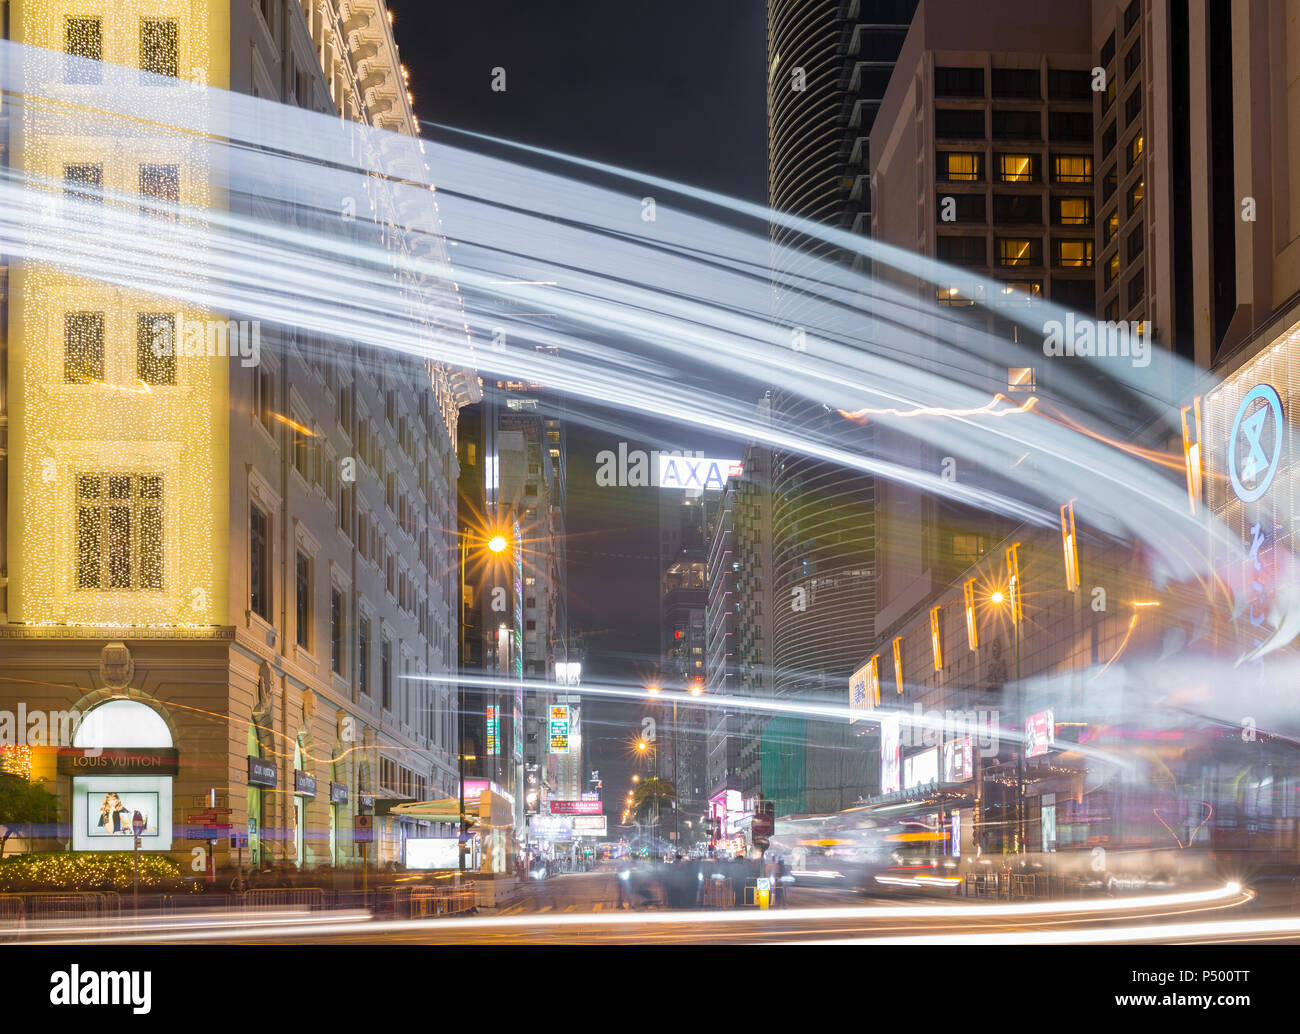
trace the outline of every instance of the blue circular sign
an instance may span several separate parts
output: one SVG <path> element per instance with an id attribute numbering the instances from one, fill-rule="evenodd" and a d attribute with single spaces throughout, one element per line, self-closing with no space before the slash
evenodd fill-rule
<path id="1" fill-rule="evenodd" d="M 1276 475 L 1281 458 L 1284 429 L 1282 402 L 1276 390 L 1268 384 L 1260 384 L 1251 389 L 1242 400 L 1235 417 L 1228 445 L 1227 466 L 1233 490 L 1242 502 L 1255 502 L 1266 493 Z M 1272 433 L 1265 439 L 1270 413 L 1272 417 Z"/>

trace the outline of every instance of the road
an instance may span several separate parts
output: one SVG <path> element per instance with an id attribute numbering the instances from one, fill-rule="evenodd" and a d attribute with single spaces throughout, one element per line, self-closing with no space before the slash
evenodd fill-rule
<path id="1" fill-rule="evenodd" d="M 379 920 L 363 912 L 226 913 L 135 922 L 127 919 L 108 929 L 29 930 L 27 939 L 55 943 L 317 943 L 494 944 L 498 945 L 593 944 L 872 943 L 876 944 L 1221 943 L 1272 941 L 1300 943 L 1300 920 L 1286 895 L 1262 896 L 1231 883 L 1185 891 L 1056 902 L 986 902 L 920 894 L 887 899 L 864 899 L 837 889 L 796 888 L 788 909 L 673 910 L 656 908 L 633 912 L 617 911 L 613 872 L 561 876 L 526 886 L 509 905 L 474 916 L 411 920 Z"/>

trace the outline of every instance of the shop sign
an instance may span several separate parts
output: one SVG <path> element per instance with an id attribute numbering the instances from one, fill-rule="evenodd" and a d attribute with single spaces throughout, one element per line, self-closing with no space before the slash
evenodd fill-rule
<path id="1" fill-rule="evenodd" d="M 333 804 L 346 804 L 349 799 L 349 793 L 345 784 L 331 781 L 330 786 L 330 802 Z"/>
<path id="2" fill-rule="evenodd" d="M 1246 503 L 1257 501 L 1267 492 L 1276 475 L 1282 454 L 1285 428 L 1281 399 L 1276 390 L 1268 384 L 1259 384 L 1250 390 L 1243 399 L 1235 416 L 1227 448 L 1227 464 L 1230 481 L 1237 498 Z"/>
<path id="3" fill-rule="evenodd" d="M 278 768 L 275 763 L 258 758 L 248 756 L 248 785 L 267 788 L 274 788 L 278 781 Z"/>
<path id="4" fill-rule="evenodd" d="M 176 748 L 83 748 L 61 747 L 58 754 L 57 766 L 59 774 L 116 774 L 137 773 L 175 776 L 178 772 L 179 752 Z"/>
<path id="5" fill-rule="evenodd" d="M 306 772 L 294 769 L 294 791 L 296 795 L 311 798 L 316 797 L 316 781 L 315 776 Z"/>

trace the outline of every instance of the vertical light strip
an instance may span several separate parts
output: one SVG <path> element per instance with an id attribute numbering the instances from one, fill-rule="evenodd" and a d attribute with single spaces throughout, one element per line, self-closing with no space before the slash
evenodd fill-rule
<path id="1" fill-rule="evenodd" d="M 878 667 L 879 655 L 872 655 L 869 662 L 869 674 L 871 693 L 871 701 L 873 708 L 880 706 L 881 700 L 881 691 Z"/>
<path id="2" fill-rule="evenodd" d="M 1203 466 L 1201 448 L 1201 405 L 1202 397 L 1198 395 L 1193 399 L 1192 404 L 1181 408 L 1181 418 L 1190 514 L 1195 516 L 1202 498 Z M 1189 412 L 1192 418 L 1189 423 Z"/>
<path id="3" fill-rule="evenodd" d="M 1074 500 L 1061 507 L 1061 527 L 1067 591 L 1076 591 L 1080 583 L 1075 526 L 1075 519 L 1073 505 Z"/>
<path id="4" fill-rule="evenodd" d="M 1006 553 L 1007 567 L 1009 575 L 1009 592 L 1012 620 L 1018 623 L 1022 620 L 1023 613 L 1020 589 L 1020 575 L 1018 561 L 1018 550 L 1020 543 L 1017 542 L 1007 548 Z"/>
<path id="5" fill-rule="evenodd" d="M 902 696 L 903 690 L 902 648 L 902 636 L 893 638 L 892 647 L 897 694 Z"/>
<path id="6" fill-rule="evenodd" d="M 934 668 L 936 672 L 941 671 L 943 665 L 940 620 L 941 605 L 935 605 L 930 610 L 930 623 Z"/>
<path id="7" fill-rule="evenodd" d="M 978 649 L 978 636 L 975 607 L 975 581 L 973 577 L 964 583 L 963 588 L 966 624 L 969 648 L 973 652 Z"/>

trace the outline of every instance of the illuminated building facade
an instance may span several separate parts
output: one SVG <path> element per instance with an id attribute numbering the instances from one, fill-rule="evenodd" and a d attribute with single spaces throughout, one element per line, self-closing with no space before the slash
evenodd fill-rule
<path id="1" fill-rule="evenodd" d="M 8 434 L 0 698 L 35 709 L 74 709 L 86 718 L 71 756 L 35 751 L 32 774 L 58 786 L 63 845 L 83 850 L 85 780 L 136 779 L 152 771 L 167 783 L 153 807 L 161 829 L 144 846 L 192 862 L 187 816 L 202 804 L 223 808 L 246 865 L 345 866 L 360 862 L 357 817 L 373 816 L 370 863 L 399 860 L 412 825 L 386 816 L 384 801 L 455 793 L 454 696 L 447 686 L 403 680 L 405 675 L 451 672 L 456 664 L 454 505 L 456 414 L 478 391 L 467 372 L 362 347 L 343 334 L 327 337 L 247 313 L 214 312 L 174 298 L 78 275 L 76 253 L 58 265 L 29 262 L 9 267 L 3 323 Z M 117 102 L 147 105 L 165 128 L 169 114 L 218 124 L 230 93 L 329 116 L 329 127 L 368 126 L 355 136 L 359 166 L 419 178 L 415 121 L 384 0 L 66 3 L 13 0 L 3 6 L 11 40 L 52 55 L 30 59 L 30 94 L 90 108 L 111 84 Z M 66 121 L 34 101 L 13 112 L 5 125 L 8 161 L 93 225 L 136 216 L 161 241 L 182 230 L 204 235 L 206 211 L 310 228 L 343 200 L 312 198 L 312 183 L 297 183 L 298 206 L 276 207 L 239 168 L 211 168 L 207 145 L 165 132 L 128 131 L 111 119 Z M 399 197 L 381 177 L 359 175 L 353 239 L 445 263 L 439 238 L 408 239 L 393 229 L 436 216 L 432 194 Z M 250 363 L 226 355 L 158 354 L 152 334 L 210 325 L 257 336 Z M 454 297 L 452 282 L 403 278 L 395 295 L 411 306 Z M 89 751 L 109 745 L 132 753 L 79 777 Z M 237 852 L 224 835 L 206 860 L 228 874 Z M 189 268 L 198 284 L 217 282 L 200 247 Z M 127 703 L 145 710 L 110 720 Z"/>

